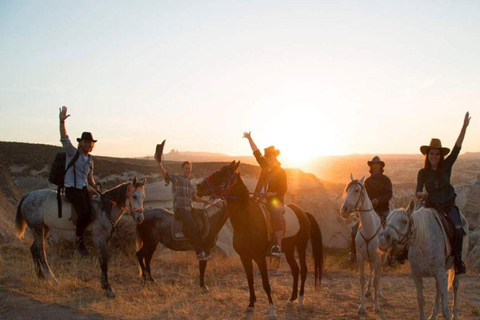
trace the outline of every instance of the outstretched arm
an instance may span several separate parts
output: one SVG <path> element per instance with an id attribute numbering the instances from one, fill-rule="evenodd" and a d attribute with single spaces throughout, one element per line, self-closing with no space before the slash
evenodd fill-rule
<path id="1" fill-rule="evenodd" d="M 168 174 L 162 163 L 162 161 L 157 161 L 157 163 L 160 169 L 161 173 L 163 176 L 165 180 L 166 181 L 170 180 L 168 178 Z"/>
<path id="2" fill-rule="evenodd" d="M 59 109 L 60 130 L 60 135 L 61 139 L 64 139 L 67 135 L 66 127 L 65 125 L 65 121 L 70 115 L 67 114 L 67 108 L 68 107 L 64 106 L 63 107 Z"/>
<path id="3" fill-rule="evenodd" d="M 471 118 L 469 115 L 469 113 L 468 111 L 465 115 L 464 122 L 460 133 L 458 138 L 456 142 L 457 147 L 461 147 L 465 136 L 466 130 L 469 124 L 469 122 Z"/>
<path id="4" fill-rule="evenodd" d="M 251 132 L 244 132 L 243 137 L 248 139 L 250 146 L 253 152 L 254 152 L 259 149 L 258 148 L 251 137 Z"/>

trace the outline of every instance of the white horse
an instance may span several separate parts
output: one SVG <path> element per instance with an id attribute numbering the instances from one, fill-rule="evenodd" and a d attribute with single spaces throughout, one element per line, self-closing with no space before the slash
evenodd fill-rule
<path id="1" fill-rule="evenodd" d="M 458 319 L 457 303 L 458 299 L 459 277 L 455 275 L 453 257 L 448 254 L 443 231 L 435 216 L 436 212 L 434 209 L 421 207 L 414 211 L 415 205 L 413 198 L 406 209 L 396 209 L 388 216 L 386 228 L 380 235 L 380 250 L 387 250 L 392 247 L 405 245 L 409 245 L 408 258 L 417 292 L 417 300 L 420 314 L 419 319 L 425 320 L 424 307 L 423 284 L 423 277 L 434 277 L 436 282 L 436 295 L 435 304 L 429 319 L 436 319 L 439 309 L 440 297 L 442 301 L 442 312 L 445 319 L 450 319 L 447 292 L 453 286 L 454 299 L 453 304 L 453 319 Z M 464 236 L 462 258 L 465 258 L 468 248 L 468 234 Z M 468 222 L 461 214 L 463 229 L 468 233 Z"/>
<path id="2" fill-rule="evenodd" d="M 54 285 L 57 281 L 47 261 L 45 250 L 45 237 L 51 229 L 61 230 L 75 234 L 74 218 L 72 214 L 73 206 L 69 203 L 63 201 L 63 214 L 59 218 L 57 203 L 57 192 L 50 190 L 44 189 L 30 192 L 25 195 L 18 205 L 15 224 L 16 228 L 16 234 L 19 238 L 23 237 L 27 225 L 31 229 L 34 239 L 31 249 L 32 256 L 38 277 L 51 280 Z M 126 182 L 103 193 L 99 199 L 93 199 L 93 205 L 95 212 L 87 229 L 92 231 L 92 237 L 100 264 L 102 274 L 101 279 L 101 285 L 108 297 L 115 297 L 115 294 L 108 281 L 108 253 L 107 242 L 110 238 L 114 229 L 124 212 L 129 211 L 136 223 L 140 223 L 144 220 L 143 211 L 143 201 L 145 197 L 145 188 L 146 180 L 139 183 L 135 177 L 132 181 Z"/>
<path id="3" fill-rule="evenodd" d="M 358 212 L 360 219 L 360 227 L 355 238 L 356 248 L 356 257 L 360 275 L 360 292 L 361 300 L 358 312 L 361 314 L 365 313 L 365 296 L 370 291 L 372 276 L 373 273 L 373 280 L 374 292 L 373 299 L 375 312 L 378 313 L 380 309 L 378 302 L 378 295 L 382 296 L 380 289 L 381 268 L 383 253 L 378 249 L 379 245 L 378 235 L 383 230 L 380 218 L 377 213 L 373 210 L 373 206 L 369 198 L 364 185 L 364 176 L 359 180 L 354 180 L 353 175 L 350 174 L 351 181 L 345 189 L 345 200 L 340 210 L 344 218 L 348 218 L 352 212 Z M 365 286 L 364 263 L 366 260 L 370 268 L 370 277 L 368 285 L 368 289 L 364 292 Z"/>

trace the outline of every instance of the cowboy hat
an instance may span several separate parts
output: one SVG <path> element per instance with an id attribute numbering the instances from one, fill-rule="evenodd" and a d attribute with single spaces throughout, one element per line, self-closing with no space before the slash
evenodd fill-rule
<path id="1" fill-rule="evenodd" d="M 93 141 L 95 144 L 97 141 L 98 140 L 94 140 L 92 134 L 89 132 L 83 132 L 81 136 L 81 138 L 77 138 L 77 142 L 80 142 L 82 140 L 89 141 Z"/>
<path id="2" fill-rule="evenodd" d="M 447 155 L 450 151 L 450 149 L 442 146 L 440 139 L 434 138 L 432 138 L 430 144 L 431 145 L 424 145 L 420 147 L 420 150 L 423 155 L 424 155 L 431 149 L 440 149 L 443 156 Z"/>
<path id="3" fill-rule="evenodd" d="M 264 149 L 264 155 L 266 156 L 270 154 L 274 154 L 272 155 L 277 156 L 280 154 L 280 150 L 275 149 L 274 145 L 269 147 Z"/>
<path id="4" fill-rule="evenodd" d="M 369 161 L 367 162 L 368 166 L 372 166 L 372 164 L 376 163 L 380 163 L 384 168 L 385 164 L 383 161 L 382 162 L 379 156 L 374 156 L 371 161 Z"/>

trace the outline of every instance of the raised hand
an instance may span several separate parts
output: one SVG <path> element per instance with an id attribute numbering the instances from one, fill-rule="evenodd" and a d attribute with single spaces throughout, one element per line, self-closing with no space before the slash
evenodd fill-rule
<path id="1" fill-rule="evenodd" d="M 62 108 L 59 108 L 59 118 L 60 122 L 63 122 L 71 115 L 67 114 L 67 108 L 66 106 L 62 106 Z"/>
<path id="2" fill-rule="evenodd" d="M 468 127 L 471 117 L 469 116 L 469 112 L 466 112 L 464 120 L 464 124 L 463 125 L 465 128 Z"/>
<path id="3" fill-rule="evenodd" d="M 251 139 L 251 131 L 249 132 L 244 132 L 243 134 L 243 138 Z"/>

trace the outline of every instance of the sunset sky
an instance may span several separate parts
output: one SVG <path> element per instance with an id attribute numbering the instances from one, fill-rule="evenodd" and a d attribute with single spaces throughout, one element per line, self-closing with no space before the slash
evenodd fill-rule
<path id="1" fill-rule="evenodd" d="M 152 156 L 156 144 L 167 138 L 167 150 L 218 152 L 233 155 L 251 154 L 247 140 L 242 138 L 243 131 L 252 131 L 252 136 L 260 149 L 272 145 L 282 150 L 281 159 L 292 165 L 299 165 L 307 158 L 320 155 L 415 153 L 433 137 L 440 138 L 445 146 L 452 147 L 459 133 L 465 112 L 469 110 L 472 118 L 462 152 L 480 152 L 480 1 L 17 1 L 1 0 L 0 8 L 0 140 L 60 145 L 58 127 L 58 108 L 65 104 L 71 116 L 67 121 L 68 134 L 73 138 L 79 137 L 82 131 L 91 131 L 98 141 L 92 154 L 117 157 Z"/>

